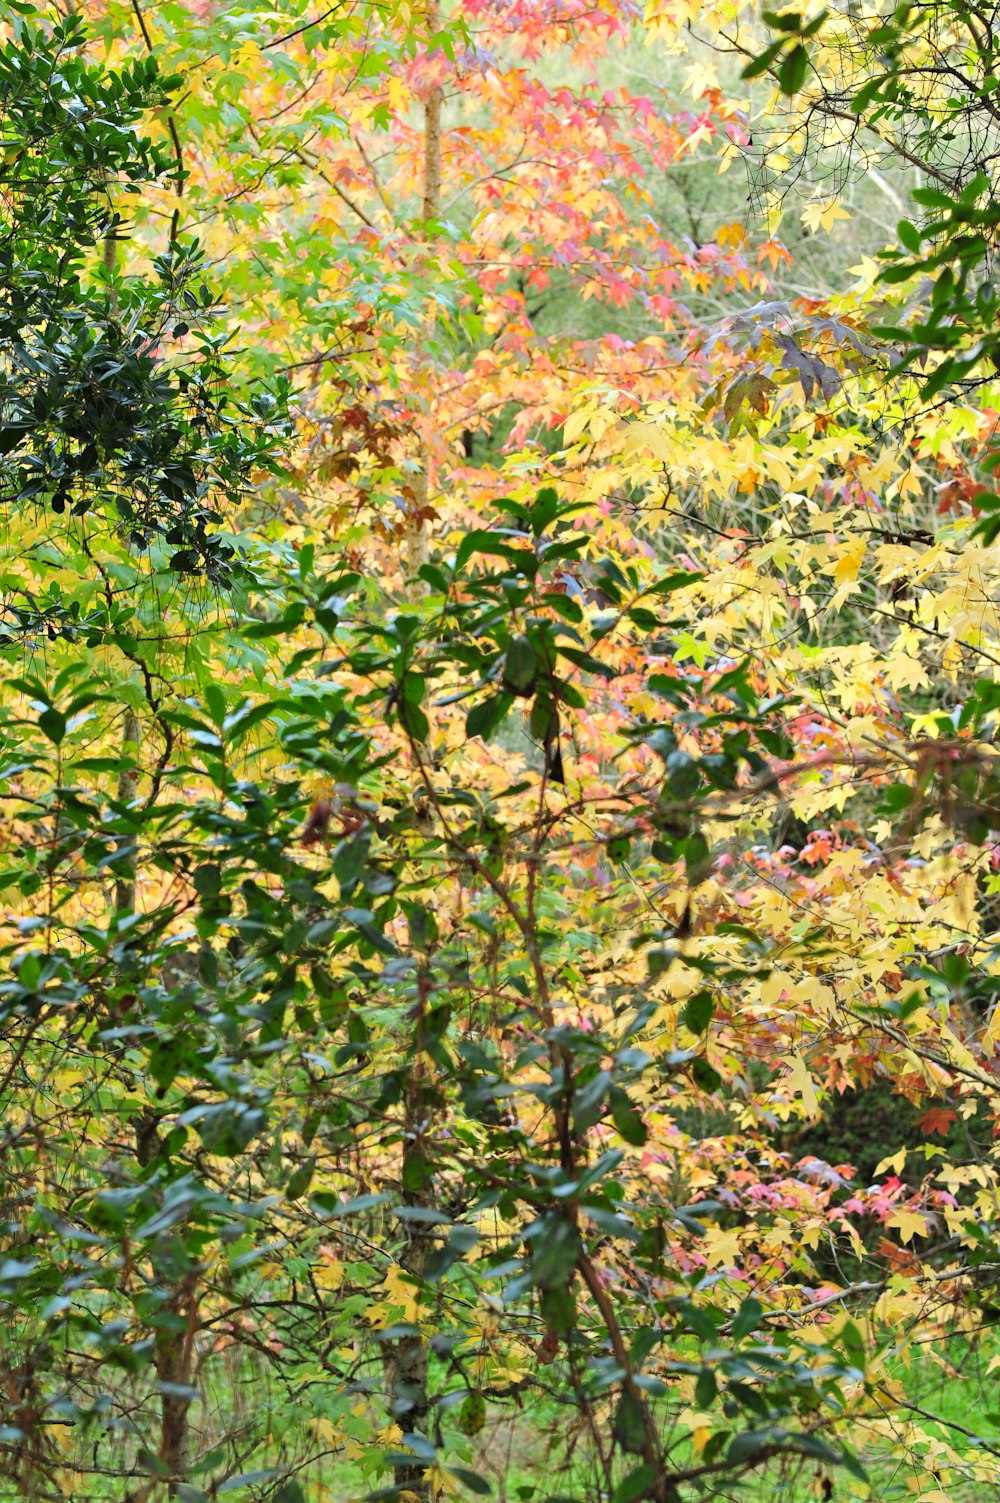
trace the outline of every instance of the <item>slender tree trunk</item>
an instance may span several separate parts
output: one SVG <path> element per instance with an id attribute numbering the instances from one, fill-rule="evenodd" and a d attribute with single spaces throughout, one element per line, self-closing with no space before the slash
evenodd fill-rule
<path id="1" fill-rule="evenodd" d="M 429 88 L 424 104 L 424 152 L 422 208 L 422 236 L 426 242 L 434 238 L 441 210 L 442 124 L 443 88 L 435 81 Z M 412 482 L 412 499 L 405 534 L 405 561 L 412 595 L 417 599 L 426 592 L 426 586 L 416 578 L 419 569 L 429 558 L 429 512 L 432 490 L 430 446 L 422 440 L 417 471 Z M 434 304 L 431 300 L 426 311 L 417 352 L 419 362 L 433 333 L 435 318 Z M 441 28 L 437 0 L 430 0 L 427 11 L 427 33 L 430 38 Z"/>
<path id="2" fill-rule="evenodd" d="M 186 1473 L 188 1442 L 188 1417 L 191 1401 L 186 1392 L 190 1387 L 192 1379 L 193 1338 L 197 1319 L 197 1308 L 192 1297 L 187 1309 L 181 1301 L 171 1313 L 186 1319 L 185 1329 L 163 1332 L 156 1340 L 155 1367 L 161 1390 L 161 1422 L 158 1458 L 165 1474 L 168 1498 L 177 1498 Z"/>
<path id="3" fill-rule="evenodd" d="M 118 801 L 126 808 L 134 804 L 138 786 L 138 758 L 141 745 L 142 729 L 140 720 L 132 708 L 127 708 L 125 717 L 122 748 L 123 762 L 119 775 L 117 789 Z M 120 917 L 135 911 L 137 866 L 137 847 L 133 836 L 123 848 L 120 874 L 115 881 L 114 900 L 115 913 Z"/>
<path id="4" fill-rule="evenodd" d="M 428 1348 L 423 1332 L 417 1331 L 393 1341 L 388 1357 L 387 1374 L 390 1409 L 403 1430 L 430 1438 L 431 1410 L 428 1389 Z M 425 1148 L 427 1137 L 426 1100 L 419 1074 L 410 1079 L 404 1110 L 404 1141 L 402 1158 L 403 1202 L 409 1206 L 425 1207 L 433 1200 L 427 1181 L 428 1163 Z M 400 1255 L 400 1266 L 420 1287 L 424 1283 L 428 1255 L 427 1228 L 421 1221 L 405 1222 L 406 1245 Z M 397 1462 L 394 1479 L 397 1487 L 423 1499 L 429 1495 L 425 1478 L 426 1460 L 415 1460 L 411 1463 Z"/>
<path id="5" fill-rule="evenodd" d="M 403 1205 L 424 1208 L 434 1203 L 430 1157 L 430 1109 L 423 1057 L 423 1021 L 431 990 L 431 976 L 426 962 L 420 968 L 410 1067 L 404 1100 L 401 1181 Z M 404 1430 L 430 1438 L 431 1410 L 428 1389 L 428 1348 L 423 1332 L 417 1331 L 391 1342 L 386 1365 L 387 1388 L 391 1412 Z M 400 1256 L 400 1266 L 420 1288 L 424 1285 L 429 1250 L 427 1225 L 418 1219 L 403 1223 L 407 1242 Z M 395 1486 L 422 1499 L 428 1497 L 424 1460 L 395 1465 Z"/>
<path id="6" fill-rule="evenodd" d="M 190 1394 L 195 1375 L 195 1341 L 199 1326 L 197 1275 L 188 1273 L 175 1286 L 159 1312 L 161 1323 L 154 1336 L 154 1366 L 160 1390 L 160 1432 L 156 1473 L 140 1488 L 126 1496 L 124 1503 L 151 1503 L 165 1492 L 168 1499 L 178 1499 L 186 1474 L 188 1459 Z M 162 1147 L 158 1132 L 159 1114 L 147 1109 L 135 1118 L 137 1164 L 146 1169 L 154 1160 Z"/>
<path id="7" fill-rule="evenodd" d="M 112 276 L 117 268 L 117 252 L 118 242 L 112 229 L 105 234 L 103 245 L 103 265 Z M 117 297 L 112 287 L 111 300 L 112 311 L 117 313 Z"/>
<path id="8" fill-rule="evenodd" d="M 128 706 L 125 713 L 122 738 L 122 763 L 117 786 L 117 796 L 121 806 L 128 807 L 134 803 L 138 787 L 138 764 L 142 734 L 141 722 L 133 709 Z M 123 850 L 121 866 L 114 888 L 114 910 L 118 918 L 135 911 L 137 855 L 135 839 L 131 839 Z M 118 260 L 118 241 L 112 228 L 105 234 L 102 250 L 102 263 L 111 278 L 115 276 Z M 112 282 L 109 294 L 111 315 L 117 315 L 118 305 L 116 289 Z"/>
<path id="9" fill-rule="evenodd" d="M 401 1154 L 402 1203 L 414 1207 L 427 1207 L 433 1200 L 429 1155 L 429 1104 L 421 1057 L 423 1018 L 432 983 L 425 964 L 420 973 L 414 1028 L 412 1058 L 403 1105 L 403 1138 Z M 385 1373 L 389 1409 L 404 1432 L 429 1437 L 432 1416 L 428 1390 L 428 1347 L 423 1333 L 416 1332 L 386 1344 Z M 427 593 L 427 584 L 416 576 L 429 557 L 429 516 L 432 492 L 432 459 L 429 443 L 421 440 L 403 541 L 408 597 L 415 602 Z M 421 237 L 428 243 L 434 236 L 441 209 L 442 117 L 443 90 L 436 81 L 429 89 L 424 102 L 424 154 Z M 426 1225 L 418 1220 L 405 1222 L 406 1244 L 400 1256 L 400 1267 L 421 1287 L 425 1279 L 429 1247 Z M 423 1500 L 429 1496 L 425 1478 L 426 1462 L 417 1460 L 395 1466 L 395 1487 Z M 427 355 L 436 319 L 433 300 L 426 310 L 416 352 L 418 366 Z M 431 0 L 425 13 L 428 39 L 441 28 L 437 0 Z"/>
<path id="10" fill-rule="evenodd" d="M 168 1311 L 178 1322 L 157 1333 L 155 1341 L 155 1368 L 160 1388 L 160 1442 L 157 1455 L 164 1471 L 168 1497 L 177 1499 L 186 1468 L 190 1398 L 188 1394 L 192 1377 L 197 1308 L 193 1294 L 185 1283 L 179 1290 Z M 117 785 L 117 797 L 124 810 L 133 807 L 137 794 L 143 725 L 133 708 L 126 707 L 122 737 L 122 762 Z M 137 884 L 137 845 L 134 836 L 123 842 L 121 865 L 114 889 L 114 910 L 119 918 L 135 912 Z M 143 1114 L 137 1122 L 137 1162 L 146 1166 L 158 1151 L 157 1119 Z M 117 269 L 118 242 L 110 229 L 103 241 L 103 264 L 112 277 Z M 119 310 L 114 286 L 110 290 L 110 306 L 113 316 Z"/>

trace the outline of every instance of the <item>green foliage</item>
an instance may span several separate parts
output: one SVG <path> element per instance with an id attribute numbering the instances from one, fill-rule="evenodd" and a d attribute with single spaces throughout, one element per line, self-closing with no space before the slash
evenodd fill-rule
<path id="1" fill-rule="evenodd" d="M 901 159 L 920 168 L 926 179 L 911 192 L 916 213 L 898 223 L 899 248 L 885 251 L 881 279 L 887 288 L 907 290 L 909 298 L 898 319 L 873 330 L 893 347 L 896 373 L 917 366 L 924 398 L 969 382 L 1000 366 L 1000 337 L 996 333 L 997 295 L 991 268 L 1000 217 L 992 191 L 990 166 L 996 146 L 995 99 L 1000 43 L 993 29 L 960 0 L 936 0 L 918 7 L 906 3 L 867 14 L 859 9 L 844 16 L 823 11 L 804 26 L 797 12 L 763 13 L 776 39 L 743 68 L 746 79 L 772 72 L 786 95 L 796 95 L 808 86 L 816 96 L 811 107 L 855 117 L 858 131 L 881 135 Z M 818 57 L 823 46 L 848 57 L 847 82 L 827 78 L 822 60 L 810 69 L 810 46 Z M 983 524 L 989 540 L 997 535 L 992 519 Z"/>
<path id="2" fill-rule="evenodd" d="M 78 1157 L 72 1217 L 51 1219 L 47 1199 L 19 1181 L 38 1126 L 32 1112 L 11 1128 L 24 1150 L 5 1159 L 19 1213 L 7 1232 L 32 1257 L 10 1261 L 1 1294 L 8 1319 L 47 1357 L 33 1372 L 36 1425 L 12 1446 L 24 1485 L 47 1453 L 50 1422 L 87 1427 L 120 1411 L 120 1381 L 160 1394 L 161 1424 L 180 1423 L 194 1399 L 190 1350 L 181 1338 L 196 1286 L 233 1331 L 263 1315 L 281 1337 L 287 1381 L 305 1382 L 317 1331 L 327 1328 L 341 1347 L 372 1293 L 366 1248 L 378 1243 L 440 1316 L 434 1351 L 450 1363 L 432 1400 L 414 1378 L 389 1389 L 408 1447 L 427 1462 L 450 1450 L 440 1434 L 454 1403 L 458 1436 L 476 1435 L 498 1383 L 470 1390 L 460 1309 L 483 1296 L 528 1313 L 569 1353 L 551 1378 L 567 1396 L 582 1382 L 595 1401 L 617 1390 L 613 1441 L 663 1478 L 650 1403 L 663 1381 L 643 1370 L 663 1323 L 690 1332 L 728 1397 L 720 1439 L 752 1413 L 758 1440 L 728 1444 L 734 1469 L 813 1443 L 795 1423 L 814 1404 L 812 1370 L 790 1349 L 746 1349 L 752 1321 L 738 1317 L 739 1356 L 717 1347 L 723 1309 L 692 1304 L 681 1290 L 658 1296 L 617 1357 L 618 1318 L 583 1305 L 598 1286 L 596 1248 L 620 1246 L 642 1277 L 664 1278 L 656 1208 L 626 1199 L 617 1178 L 622 1150 L 581 1151 L 595 1129 L 641 1147 L 648 1133 L 634 1094 L 638 1083 L 683 1073 L 710 1092 L 720 1076 L 698 1051 L 657 1059 L 639 1044 L 652 1012 L 639 996 L 622 996 L 605 1028 L 590 1032 L 557 1015 L 549 998 L 551 979 L 568 957 L 538 908 L 541 892 L 560 888 L 558 832 L 512 831 L 503 814 L 513 788 L 490 800 L 436 780 L 425 749 L 445 681 L 476 706 L 493 703 L 515 660 L 549 777 L 558 778 L 564 719 L 578 712 L 565 664 L 601 682 L 616 672 L 601 655 L 609 622 L 590 634 L 551 609 L 554 577 L 572 567 L 584 542 L 546 491 L 529 508 L 504 502 L 496 528 L 470 535 L 451 565 L 429 567 L 422 611 L 368 612 L 357 575 L 314 573 L 308 562 L 284 581 L 285 633 L 310 642 L 280 691 L 253 704 L 210 683 L 160 714 L 190 750 L 165 771 L 159 800 L 123 809 L 83 741 L 83 716 L 103 690 L 77 671 L 21 683 L 29 713 L 9 719 L 4 768 L 29 767 L 40 792 L 29 817 L 38 833 L 6 875 L 23 900 L 47 893 L 38 914 L 8 946 L 1 1024 L 8 1047 L 24 1042 L 17 1092 L 69 1091 L 76 1072 L 94 1081 L 102 1113 L 121 1121 L 118 1145 Z M 705 769 L 681 768 L 660 727 L 635 727 L 665 761 L 663 793 L 644 809 L 666 851 L 689 853 L 699 806 L 732 795 L 740 766 L 761 767 L 753 744 L 779 706 L 759 706 L 742 670 L 721 684 L 734 708 L 710 718 L 724 731 L 720 756 Z M 111 879 L 122 864 L 126 829 L 172 892 L 147 911 L 83 919 L 72 915 L 79 884 Z M 404 733 L 435 818 L 385 800 L 386 767 L 362 721 L 372 702 Z M 215 1490 L 238 1485 L 226 1453 L 159 1457 L 147 1423 L 130 1443 L 135 1464 L 155 1478 L 208 1475 Z M 316 1178 L 365 1139 L 373 1166 L 402 1137 L 400 1172 L 353 1196 L 322 1189 Z M 308 770 L 340 790 L 342 834 L 325 827 L 327 858 L 319 866 L 300 840 L 308 802 L 299 785 Z M 334 1234 L 347 1266 L 336 1307 L 296 1272 Z M 471 896 L 467 920 L 440 935 L 433 905 L 441 869 L 458 868 Z M 276 775 L 253 779 L 240 769 L 264 724 L 280 750 Z M 506 1110 L 526 1071 L 547 1130 L 540 1135 Z M 397 1371 L 417 1328 L 399 1318 L 380 1333 Z M 642 591 L 626 571 L 603 585 L 624 619 Z M 680 718 L 699 724 L 682 679 L 659 685 Z M 499 1054 L 485 1025 L 498 1008 L 520 1047 Z M 360 690 L 303 671 L 330 659 Z M 346 1371 L 370 1383 L 374 1353 L 360 1349 Z M 650 933 L 657 973 L 670 963 L 669 935 Z M 704 962 L 705 981 L 724 985 L 741 971 Z M 74 1113 L 51 1138 L 50 1153 L 67 1154 Z M 381 1462 L 409 1476 L 408 1454 L 380 1447 Z M 65 1397 L 63 1350 L 76 1353 L 72 1400 Z M 427 1128 L 448 1102 L 454 1127 L 443 1137 Z M 520 936 L 500 962 L 492 936 Z M 709 1010 L 691 1002 L 691 1023 L 704 1030 Z M 542 887 L 522 886 L 526 859 Z M 486 1238 L 491 1216 L 506 1230 Z"/>
<path id="3" fill-rule="evenodd" d="M 256 391 L 246 405 L 237 399 L 226 370 L 227 335 L 212 328 L 219 315 L 199 246 L 175 241 L 154 262 L 152 279 L 118 277 L 114 249 L 128 229 L 114 202 L 177 170 L 164 150 L 137 130 L 148 109 L 162 105 L 180 80 L 161 77 L 154 57 L 134 59 L 115 72 L 88 62 L 82 52 L 87 36 L 79 17 L 71 16 L 48 27 L 23 19 L 14 38 L 0 49 L 0 119 L 4 213 L 0 239 L 0 450 L 4 457 L 0 499 L 5 508 L 35 506 L 94 520 L 142 551 L 160 539 L 169 547 L 168 568 L 221 582 L 233 572 L 234 548 L 220 535 L 217 503 L 241 497 L 255 471 L 274 465 L 284 424 L 284 392 Z M 57 611 L 46 611 L 43 624 L 58 632 L 65 625 Z"/>
<path id="4" fill-rule="evenodd" d="M 793 692 L 767 693 L 755 661 L 699 636 L 689 599 L 710 581 L 679 548 L 662 568 L 646 546 L 599 559 L 573 505 L 550 485 L 487 504 L 404 584 L 370 577 L 349 556 L 273 528 L 242 544 L 222 533 L 222 516 L 281 455 L 285 393 L 237 396 L 203 251 L 171 237 L 149 280 L 118 275 L 116 194 L 186 177 L 179 154 L 153 146 L 136 127 L 180 85 L 145 59 L 114 72 L 82 60 L 79 23 L 23 21 L 0 57 L 6 184 L 0 322 L 5 498 L 34 538 L 53 580 L 18 575 L 0 659 L 0 796 L 5 814 L 0 942 L 0 1477 L 9 1497 L 253 1498 L 305 1503 L 324 1458 L 348 1453 L 369 1499 L 404 1499 L 454 1487 L 485 1496 L 479 1456 L 496 1410 L 575 1415 L 565 1482 L 543 1465 L 521 1496 L 555 1503 L 563 1486 L 621 1503 L 743 1488 L 774 1461 L 865 1477 L 850 1430 L 851 1411 L 875 1392 L 854 1323 L 797 1329 L 752 1267 L 727 1282 L 719 1244 L 747 1211 L 716 1167 L 694 1162 L 684 1125 L 749 1111 L 775 1041 L 766 1014 L 743 1060 L 720 1028 L 800 953 L 815 963 L 833 947 L 788 905 L 774 934 L 757 934 L 737 884 L 704 946 L 687 944 L 723 844 L 774 799 L 795 756 Z M 995 802 L 991 770 L 940 757 L 882 796 L 888 820 L 952 798 L 978 837 Z M 822 22 L 782 13 L 766 60 L 788 96 L 802 88 Z M 781 1192 L 763 1183 L 761 1222 L 786 1270 L 781 1299 L 808 1295 L 819 1261 L 783 1241 Z M 996 999 L 963 956 L 910 975 L 935 1000 Z M 590 719 L 611 703 L 600 757 L 631 768 L 589 794 L 576 774 Z M 783 346 L 806 398 L 833 390 L 830 367 Z M 964 1227 L 969 1270 L 989 1269 L 991 1227 Z M 979 727 L 997 707 L 985 680 L 957 719 Z M 502 765 L 490 747 L 518 723 L 529 752 Z M 799 1054 L 780 1060 L 786 1097 L 809 1071 Z M 698 1445 L 675 1436 L 677 1411 L 699 1411 Z M 316 47 L 347 32 L 300 13 Z M 247 14 L 234 10 L 222 48 L 229 61 Z M 928 227 L 906 222 L 904 249 L 918 255 Z M 903 1028 L 913 1012 L 905 995 L 881 1021 Z M 176 577 L 193 573 L 213 588 L 185 593 Z M 21 661 L 20 644 L 44 639 L 51 650 Z"/>

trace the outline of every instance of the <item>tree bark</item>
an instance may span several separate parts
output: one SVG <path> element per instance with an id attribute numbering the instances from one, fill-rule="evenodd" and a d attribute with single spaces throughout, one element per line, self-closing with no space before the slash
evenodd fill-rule
<path id="1" fill-rule="evenodd" d="M 433 1198 L 427 1152 L 429 1107 L 421 1057 L 422 1021 L 430 989 L 430 976 L 425 964 L 419 978 L 412 1055 L 403 1105 L 403 1137 L 401 1155 L 402 1203 L 415 1207 L 431 1205 Z M 422 1331 L 388 1342 L 385 1358 L 386 1389 L 390 1411 L 404 1432 L 429 1437 L 431 1410 L 428 1392 L 428 1347 Z M 403 539 L 408 598 L 415 603 L 426 595 L 429 586 L 417 577 L 420 569 L 429 559 L 429 527 L 432 490 L 432 455 L 426 438 L 421 438 Z M 429 88 L 424 101 L 424 150 L 421 240 L 427 245 L 434 239 L 441 206 L 442 120 L 443 89 L 436 81 Z M 428 1251 L 427 1227 L 418 1220 L 405 1223 L 406 1244 L 400 1255 L 400 1267 L 421 1287 L 425 1280 Z M 398 1462 L 393 1473 L 396 1488 L 423 1500 L 429 1497 L 425 1461 Z M 435 322 L 435 307 L 431 299 L 426 310 L 416 350 L 418 366 L 426 357 Z M 426 14 L 427 41 L 440 29 L 438 0 L 430 0 Z"/>
<path id="2" fill-rule="evenodd" d="M 412 494 L 405 534 L 405 558 L 411 598 L 419 598 L 426 593 L 426 585 L 417 579 L 418 571 L 429 559 L 429 512 L 432 491 L 431 454 L 427 439 L 421 439 L 417 470 L 411 485 Z M 421 238 L 427 244 L 434 239 L 441 208 L 442 133 L 443 90 L 439 82 L 431 82 L 424 102 L 422 219 Z M 432 300 L 426 311 L 417 351 L 418 364 L 425 355 L 435 325 L 435 308 Z M 440 29 L 440 15 L 437 0 L 429 0 L 426 18 L 428 40 Z"/>
<path id="3" fill-rule="evenodd" d="M 387 1357 L 386 1371 L 390 1411 L 405 1433 L 413 1433 L 429 1438 L 431 1413 L 428 1389 L 428 1348 L 423 1332 L 417 1331 L 391 1342 Z M 428 1206 L 434 1199 L 429 1190 L 429 1168 L 426 1155 L 427 1129 L 427 1105 L 418 1058 L 408 1084 L 404 1105 L 402 1163 L 403 1203 L 409 1206 Z M 421 1287 L 425 1281 L 428 1251 L 426 1226 L 419 1221 L 404 1223 L 407 1242 L 400 1256 L 400 1267 Z M 412 1462 L 398 1462 L 393 1470 L 396 1487 L 424 1500 L 429 1496 L 425 1475 L 426 1461 L 416 1459 Z M 419 1025 L 418 1021 L 417 1051 L 419 1047 Z"/>
<path id="4" fill-rule="evenodd" d="M 123 763 L 118 779 L 117 794 L 119 802 L 126 807 L 133 805 L 136 798 L 138 786 L 138 757 L 141 744 L 142 731 L 141 722 L 133 709 L 127 708 L 125 716 L 122 751 Z M 121 870 L 115 882 L 114 907 L 116 915 L 120 917 L 135 912 L 137 871 L 137 849 L 135 839 L 131 838 L 123 847 Z"/>

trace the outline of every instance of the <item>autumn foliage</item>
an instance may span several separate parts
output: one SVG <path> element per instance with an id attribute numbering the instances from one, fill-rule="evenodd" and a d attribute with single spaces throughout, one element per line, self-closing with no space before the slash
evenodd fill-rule
<path id="1" fill-rule="evenodd" d="M 993 16 L 955 4 L 767 12 L 721 0 L 635 5 L 514 0 L 338 5 L 94 1 L 78 19 L 7 0 L 1 55 L 0 487 L 5 502 L 0 619 L 0 1235 L 0 1498 L 162 1501 L 511 1498 L 531 1503 L 673 1503 L 698 1497 L 960 1499 L 996 1485 L 997 1417 L 942 1400 L 939 1372 L 968 1395 L 1000 1362 L 995 1344 L 1000 842 L 998 551 Z"/>

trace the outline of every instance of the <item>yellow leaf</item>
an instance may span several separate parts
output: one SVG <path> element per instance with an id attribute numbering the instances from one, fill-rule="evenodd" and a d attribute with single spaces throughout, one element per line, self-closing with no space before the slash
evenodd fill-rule
<path id="1" fill-rule="evenodd" d="M 320 1289 L 335 1290 L 341 1287 L 344 1271 L 344 1263 L 333 1260 L 322 1264 L 313 1270 L 313 1280 Z"/>
<path id="2" fill-rule="evenodd" d="M 889 1219 L 887 1223 L 888 1227 L 899 1231 L 901 1241 L 905 1244 L 910 1242 L 915 1235 L 925 1236 L 927 1232 L 926 1217 L 921 1213 L 904 1209 L 898 1209 Z"/>
<path id="3" fill-rule="evenodd" d="M 890 1169 L 897 1175 L 901 1173 L 904 1166 L 907 1151 L 905 1146 L 895 1154 L 885 1157 L 877 1164 L 874 1172 L 877 1177 Z"/>
<path id="4" fill-rule="evenodd" d="M 810 232 L 815 233 L 821 228 L 829 234 L 837 220 L 850 220 L 850 215 L 842 206 L 839 197 L 807 205 L 801 215 L 802 222 Z"/>
<path id="5" fill-rule="evenodd" d="M 405 1271 L 397 1265 L 393 1265 L 386 1274 L 383 1284 L 386 1304 L 399 1307 L 403 1312 L 403 1319 L 407 1322 L 413 1322 L 419 1319 L 420 1308 L 419 1291 Z"/>
<path id="6" fill-rule="evenodd" d="M 782 1082 L 782 1088 L 791 1091 L 801 1099 L 805 1115 L 812 1118 L 818 1114 L 819 1107 L 817 1093 L 806 1063 L 801 1056 L 794 1054 L 783 1057 L 781 1062 L 787 1065 L 789 1071 Z"/>
<path id="7" fill-rule="evenodd" d="M 572 443 L 587 430 L 596 411 L 596 404 L 591 403 L 574 411 L 566 421 L 563 428 L 564 442 L 568 445 Z"/>
<path id="8" fill-rule="evenodd" d="M 833 577 L 837 584 L 843 584 L 856 580 L 863 560 L 866 548 L 866 541 L 863 536 L 855 539 L 848 545 L 842 547 L 833 569 Z"/>
<path id="9" fill-rule="evenodd" d="M 717 232 L 716 238 L 719 244 L 726 247 L 738 247 L 744 243 L 747 237 L 747 232 L 745 226 L 738 222 L 733 222 L 722 225 Z"/>
<path id="10" fill-rule="evenodd" d="M 689 70 L 687 76 L 687 86 L 692 98 L 697 100 L 711 90 L 719 87 L 719 81 L 718 74 L 714 66 L 710 63 L 705 64 L 699 63 Z"/>
<path id="11" fill-rule="evenodd" d="M 712 1268 L 722 1265 L 730 1266 L 739 1262 L 741 1254 L 740 1233 L 738 1227 L 727 1231 L 719 1228 L 711 1228 L 699 1245 L 704 1256 L 707 1267 Z"/>

